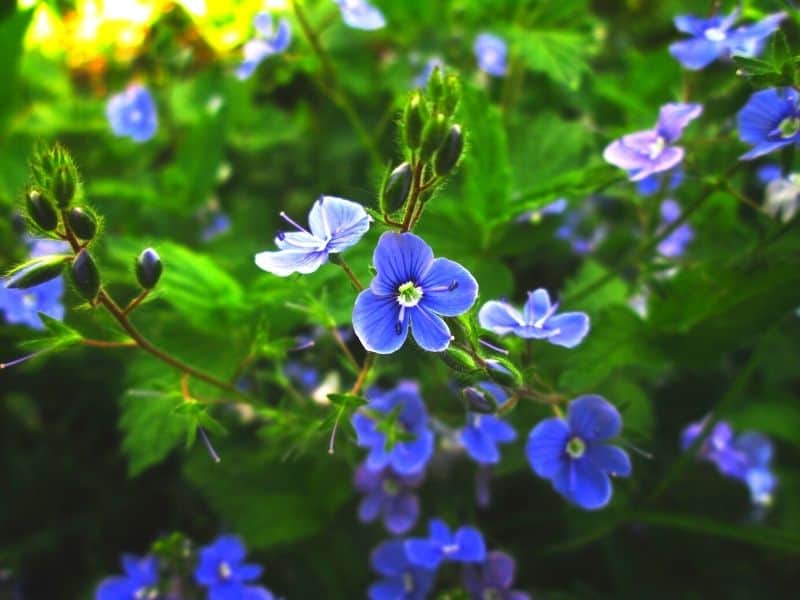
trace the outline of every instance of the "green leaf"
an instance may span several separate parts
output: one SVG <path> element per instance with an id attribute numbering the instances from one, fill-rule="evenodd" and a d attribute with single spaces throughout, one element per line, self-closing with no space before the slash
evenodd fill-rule
<path id="1" fill-rule="evenodd" d="M 54 351 L 63 349 L 80 343 L 83 337 L 79 332 L 60 321 L 51 317 L 46 314 L 39 312 L 38 314 L 45 326 L 48 335 L 43 336 L 21 342 L 19 346 L 36 351 Z"/>
<path id="2" fill-rule="evenodd" d="M 512 27 L 508 33 L 514 49 L 526 66 L 533 71 L 544 73 L 556 82 L 565 85 L 573 90 L 579 87 L 582 75 L 589 71 L 588 59 L 594 51 L 594 45 L 591 37 L 580 31 L 565 29 L 526 29 L 519 27 Z"/>
<path id="3" fill-rule="evenodd" d="M 350 410 L 354 410 L 361 406 L 367 404 L 366 399 L 358 395 L 347 393 L 332 393 L 327 396 L 331 404 L 341 409 Z"/>
<path id="4" fill-rule="evenodd" d="M 598 312 L 612 305 L 628 305 L 628 287 L 624 281 L 618 277 L 613 276 L 610 281 L 596 292 L 583 297 L 574 308 L 591 314 Z M 587 259 L 582 264 L 577 273 L 572 277 L 568 279 L 563 291 L 563 297 L 569 298 L 601 278 L 609 277 L 610 273 L 603 265 L 592 259 Z"/>
<path id="5" fill-rule="evenodd" d="M 19 72 L 19 64 L 23 49 L 24 37 L 33 15 L 34 8 L 23 11 L 17 11 L 9 18 L 0 20 L 0 68 L 0 79 L 3 83 L 4 92 L 0 101 L 0 131 L 5 130 L 5 123 L 14 108 L 14 100 L 20 89 L 17 83 Z"/>

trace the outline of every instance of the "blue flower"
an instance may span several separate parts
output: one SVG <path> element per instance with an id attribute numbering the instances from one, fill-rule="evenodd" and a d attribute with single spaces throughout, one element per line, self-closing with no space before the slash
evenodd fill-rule
<path id="1" fill-rule="evenodd" d="M 280 216 L 296 228 L 296 232 L 279 232 L 275 241 L 280 250 L 271 252 L 261 252 L 255 256 L 256 265 L 262 269 L 279 276 L 287 276 L 295 272 L 305 274 L 313 272 L 329 259 L 329 254 L 340 253 L 357 243 L 368 230 L 371 219 L 361 205 L 351 201 L 331 196 L 322 196 L 314 204 L 309 215 L 310 232 L 300 226 L 282 212 Z"/>
<path id="2" fill-rule="evenodd" d="M 98 585 L 95 596 L 96 600 L 135 600 L 152 597 L 151 593 L 155 594 L 159 576 L 159 565 L 157 559 L 151 556 L 140 557 L 125 554 L 122 558 L 122 564 L 125 575 L 106 578 Z"/>
<path id="3" fill-rule="evenodd" d="M 410 328 L 415 341 L 421 348 L 434 352 L 444 351 L 449 345 L 451 336 L 449 328 L 441 317 L 455 317 L 467 311 L 477 299 L 478 284 L 472 275 L 462 266 L 445 258 L 434 259 L 432 250 L 423 240 L 414 234 L 385 232 L 381 237 L 374 252 L 373 263 L 377 273 L 370 286 L 357 297 L 353 312 L 353 326 L 356 334 L 366 350 L 381 354 L 388 354 L 396 351 L 404 344 Z"/>
<path id="4" fill-rule="evenodd" d="M 370 586 L 368 596 L 370 600 L 425 600 L 434 583 L 435 572 L 412 564 L 407 557 L 403 540 L 393 539 L 382 542 L 371 554 L 371 567 L 382 576 L 382 580 Z"/>
<path id="5" fill-rule="evenodd" d="M 669 175 L 667 189 L 673 191 L 679 187 L 682 183 L 684 178 L 684 173 L 681 167 L 677 167 L 668 173 L 656 174 L 651 175 L 641 180 L 637 184 L 637 191 L 640 195 L 645 197 L 652 196 L 660 190 L 664 179 Z"/>
<path id="6" fill-rule="evenodd" d="M 441 519 L 431 519 L 429 523 L 429 538 L 411 538 L 405 541 L 406 556 L 411 564 L 434 570 L 444 561 L 468 563 L 475 563 L 483 561 L 486 556 L 485 544 L 481 532 L 471 526 L 462 526 L 454 534 Z"/>
<path id="7" fill-rule="evenodd" d="M 528 594 L 511 589 L 515 573 L 515 562 L 511 556 L 503 552 L 494 551 L 487 554 L 485 559 L 480 565 L 469 565 L 464 568 L 464 586 L 472 598 L 480 599 L 505 600 L 530 600 Z"/>
<path id="8" fill-rule="evenodd" d="M 225 212 L 217 211 L 210 215 L 210 220 L 202 230 L 201 235 L 202 242 L 209 242 L 218 237 L 230 231 L 232 225 L 230 217 Z"/>
<path id="9" fill-rule="evenodd" d="M 434 434 L 428 427 L 426 408 L 419 393 L 419 386 L 414 381 L 402 381 L 394 388 L 388 391 L 370 390 L 368 404 L 365 412 L 356 412 L 351 420 L 357 435 L 358 445 L 370 449 L 365 465 L 372 470 L 378 470 L 390 465 L 399 475 L 414 475 L 422 471 L 433 453 L 434 441 Z M 386 428 L 368 413 L 372 413 L 378 416 L 396 413 L 396 422 L 392 425 L 398 429 L 401 437 L 410 439 L 391 439 L 393 435 L 387 435 Z M 387 433 L 395 433 L 394 428 Z"/>
<path id="10" fill-rule="evenodd" d="M 243 563 L 246 553 L 245 546 L 239 537 L 231 535 L 222 535 L 207 546 L 200 548 L 199 555 L 199 562 L 194 575 L 198 584 L 208 587 L 209 600 L 231 600 L 249 597 L 258 598 L 261 590 L 245 584 L 256 580 L 262 575 L 262 569 L 259 565 Z"/>
<path id="11" fill-rule="evenodd" d="M 474 50 L 478 65 L 481 70 L 493 76 L 498 77 L 504 76 L 507 71 L 507 45 L 505 41 L 498 36 L 487 33 L 483 33 L 477 36 L 474 45 Z"/>
<path id="12" fill-rule="evenodd" d="M 537 223 L 541 221 L 545 216 L 561 214 L 568 208 L 568 201 L 564 198 L 560 198 L 538 209 L 524 212 L 516 219 L 516 222 L 524 223 L 528 222 Z"/>
<path id="13" fill-rule="evenodd" d="M 767 154 L 785 146 L 796 144 L 800 141 L 800 92 L 791 88 L 769 88 L 753 93 L 737 115 L 740 140 L 752 146 L 751 150 L 741 156 L 742 160 L 749 160 Z"/>
<path id="14" fill-rule="evenodd" d="M 310 393 L 317 388 L 321 381 L 321 377 L 318 369 L 295 360 L 287 362 L 284 368 L 284 374 L 294 383 L 300 387 L 305 393 Z"/>
<path id="15" fill-rule="evenodd" d="M 681 256 L 684 252 L 688 244 L 694 237 L 694 229 L 687 223 L 683 223 L 659 243 L 657 247 L 659 253 L 668 258 L 676 258 Z M 661 206 L 661 210 L 662 222 L 661 229 L 665 228 L 678 219 L 680 215 L 680 206 L 674 199 L 665 199 Z"/>
<path id="16" fill-rule="evenodd" d="M 610 144 L 605 148 L 603 156 L 606 161 L 627 171 L 631 181 L 640 181 L 656 173 L 667 171 L 677 166 L 685 156 L 683 148 L 671 145 L 681 137 L 684 128 L 701 114 L 702 106 L 698 104 L 670 103 L 661 107 L 657 124 L 654 128 L 626 135 Z"/>
<path id="17" fill-rule="evenodd" d="M 555 490 L 571 502 L 584 509 L 593 510 L 606 506 L 611 499 L 612 489 L 609 475 L 628 476 L 631 472 L 630 459 L 625 451 L 605 442 L 620 432 L 622 424 L 621 418 L 616 408 L 601 396 L 585 395 L 570 401 L 567 418 L 550 418 L 541 422 L 531 431 L 526 448 L 527 458 L 536 475 L 550 480 Z"/>
<path id="18" fill-rule="evenodd" d="M 390 466 L 375 471 L 366 464 L 361 464 L 355 472 L 355 488 L 365 496 L 359 506 L 358 517 L 361 522 L 374 522 L 380 515 L 387 530 L 394 535 L 402 535 L 412 528 L 416 522 L 420 511 L 419 499 L 413 492 L 421 483 L 424 477 L 423 471 L 410 475 L 397 474 Z"/>
<path id="19" fill-rule="evenodd" d="M 678 16 L 673 20 L 678 30 L 693 37 L 671 44 L 669 51 L 686 69 L 697 70 L 702 69 L 718 58 L 734 55 L 749 57 L 757 56 L 761 52 L 766 38 L 779 28 L 780 22 L 786 17 L 786 13 L 777 13 L 768 16 L 758 23 L 730 30 L 740 15 L 737 9 L 727 16 L 716 16 L 706 19 L 685 15 Z"/>
<path id="20" fill-rule="evenodd" d="M 261 62 L 268 57 L 285 51 L 291 43 L 291 30 L 289 22 L 285 19 L 281 19 L 278 23 L 277 30 L 274 26 L 272 15 L 268 12 L 261 12 L 254 18 L 254 23 L 257 33 L 256 37 L 245 44 L 244 49 L 244 60 L 236 70 L 236 74 L 239 79 L 246 79 L 250 77 Z"/>
<path id="21" fill-rule="evenodd" d="M 108 101 L 106 107 L 106 115 L 115 135 L 123 137 L 129 137 L 137 142 L 144 142 L 150 139 L 155 135 L 157 128 L 157 112 L 155 103 L 151 94 L 147 88 L 138 84 L 132 84 L 123 92 L 113 95 Z"/>
<path id="22" fill-rule="evenodd" d="M 543 287 L 528 293 L 528 299 L 522 312 L 505 301 L 489 301 L 481 307 L 478 317 L 480 326 L 499 335 L 513 334 L 526 339 L 545 339 L 551 343 L 569 348 L 577 346 L 589 332 L 590 322 L 588 315 L 581 312 L 572 312 L 556 314 L 559 304 L 551 302 L 548 292 Z"/>
<path id="23" fill-rule="evenodd" d="M 363 30 L 376 30 L 384 27 L 386 23 L 384 16 L 380 10 L 365 0 L 333 0 L 339 7 L 344 22 L 350 27 Z"/>
<path id="24" fill-rule="evenodd" d="M 459 435 L 461 443 L 469 456 L 479 464 L 494 464 L 500 461 L 499 444 L 512 442 L 517 438 L 516 433 L 512 426 L 502 419 L 493 415 L 468 412 L 467 417 L 467 425 L 461 430 Z M 507 394 L 500 386 L 491 382 L 481 382 L 480 386 L 486 392 L 494 396 L 498 406 L 502 406 L 507 399 Z"/>

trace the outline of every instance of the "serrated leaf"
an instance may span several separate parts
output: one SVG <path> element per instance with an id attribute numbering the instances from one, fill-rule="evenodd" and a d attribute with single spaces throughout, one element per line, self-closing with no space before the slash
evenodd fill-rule
<path id="1" fill-rule="evenodd" d="M 516 51 L 526 66 L 534 71 L 543 73 L 555 81 L 572 89 L 578 89 L 583 74 L 589 71 L 588 57 L 593 53 L 593 40 L 586 34 L 580 31 L 565 29 L 542 30 L 513 27 L 508 34 Z"/>

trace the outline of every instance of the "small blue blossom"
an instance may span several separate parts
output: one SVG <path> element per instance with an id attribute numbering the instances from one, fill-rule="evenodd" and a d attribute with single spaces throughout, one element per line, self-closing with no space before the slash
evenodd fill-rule
<path id="1" fill-rule="evenodd" d="M 271 598 L 271 594 L 262 588 L 246 585 L 260 578 L 263 569 L 259 565 L 243 563 L 246 553 L 245 546 L 239 537 L 231 535 L 222 535 L 207 546 L 200 548 L 199 553 L 199 562 L 194 575 L 198 584 L 208 587 L 209 600 L 232 600 L 242 598 L 259 598 L 259 593 L 263 598 L 266 591 L 266 598 Z"/>
<path id="2" fill-rule="evenodd" d="M 434 441 L 434 434 L 429 428 L 426 408 L 420 395 L 418 384 L 412 381 L 401 381 L 396 387 L 388 391 L 372 390 L 368 393 L 369 401 L 365 409 L 354 414 L 351 421 L 356 432 L 359 446 L 370 449 L 365 465 L 372 470 L 378 470 L 390 465 L 396 473 L 403 475 L 414 475 L 422 471 L 433 453 Z M 392 413 L 398 414 L 394 425 L 404 434 L 412 439 L 391 440 L 379 422 L 372 416 L 388 415 Z"/>
<path id="3" fill-rule="evenodd" d="M 602 223 L 598 226 L 594 227 L 587 231 L 588 226 L 587 216 L 586 212 L 579 209 L 568 212 L 565 218 L 565 222 L 556 229 L 555 236 L 569 243 L 575 253 L 582 255 L 588 254 L 594 251 L 605 239 L 608 233 L 607 227 Z"/>
<path id="4" fill-rule="evenodd" d="M 524 212 L 516 219 L 516 222 L 525 223 L 539 223 L 545 216 L 561 214 L 568 208 L 568 201 L 564 198 L 560 198 L 538 209 Z"/>
<path id="5" fill-rule="evenodd" d="M 202 230 L 201 235 L 202 241 L 207 243 L 230 231 L 232 225 L 230 217 L 225 212 L 217 211 L 210 215 L 210 220 Z"/>
<path id="6" fill-rule="evenodd" d="M 691 38 L 670 44 L 669 51 L 686 68 L 692 70 L 702 69 L 717 59 L 737 55 L 747 57 L 757 56 L 763 48 L 766 38 L 778 29 L 781 21 L 788 15 L 782 12 L 769 15 L 757 23 L 731 30 L 739 15 L 740 11 L 736 10 L 726 16 L 716 16 L 704 19 L 689 15 L 678 16 L 673 20 L 678 30 L 691 36 Z"/>
<path id="7" fill-rule="evenodd" d="M 285 19 L 281 19 L 276 29 L 272 16 L 269 12 L 261 12 L 254 18 L 254 24 L 257 34 L 255 38 L 247 42 L 244 47 L 244 60 L 236 70 L 236 74 L 239 79 L 246 79 L 250 77 L 261 62 L 270 56 L 284 52 L 289 46 L 291 42 L 291 28 L 289 22 Z"/>
<path id="8" fill-rule="evenodd" d="M 417 521 L 420 511 L 419 500 L 414 491 L 421 484 L 424 477 L 423 471 L 410 475 L 397 474 L 391 466 L 373 471 L 366 463 L 359 466 L 355 473 L 355 487 L 364 496 L 359 506 L 358 517 L 361 522 L 370 523 L 381 517 L 387 530 L 394 535 L 402 535 L 411 529 Z"/>
<path id="9" fill-rule="evenodd" d="M 678 167 L 667 173 L 657 174 L 651 175 L 637 183 L 637 191 L 641 196 L 646 197 L 652 196 L 659 191 L 662 187 L 663 182 L 668 174 L 667 187 L 669 191 L 674 191 L 683 183 L 684 177 L 684 173 L 682 168 Z"/>
<path id="10" fill-rule="evenodd" d="M 411 538 L 405 541 L 405 549 L 407 558 L 413 565 L 434 570 L 444 561 L 467 563 L 475 563 L 482 562 L 486 556 L 485 542 L 480 531 L 470 526 L 462 526 L 454 534 L 446 523 L 439 519 L 431 519 L 429 523 L 429 538 Z"/>
<path id="11" fill-rule="evenodd" d="M 609 475 L 628 476 L 631 472 L 631 464 L 627 453 L 618 447 L 608 444 L 607 440 L 618 435 L 622 426 L 622 420 L 616 408 L 600 396 L 584 395 L 570 402 L 566 419 L 558 417 L 543 420 L 531 431 L 526 448 L 526 455 L 533 470 L 539 476 L 550 480 L 555 490 L 571 502 L 584 509 L 593 510 L 606 506 L 611 499 L 612 489 Z"/>
<path id="12" fill-rule="evenodd" d="M 157 112 L 155 103 L 150 92 L 146 87 L 139 84 L 132 84 L 124 91 L 114 95 L 108 100 L 106 107 L 106 115 L 114 134 L 121 137 L 129 137 L 139 143 L 147 141 L 155 135 L 157 128 Z"/>
<path id="13" fill-rule="evenodd" d="M 684 252 L 687 245 L 691 242 L 694 237 L 694 229 L 687 223 L 683 223 L 659 243 L 657 247 L 659 253 L 664 256 L 670 258 L 679 258 Z M 666 228 L 678 219 L 680 215 L 680 206 L 674 199 L 665 199 L 661 206 L 662 223 L 660 229 Z"/>
<path id="14" fill-rule="evenodd" d="M 385 18 L 380 10 L 365 0 L 333 0 L 339 7 L 344 23 L 350 27 L 363 30 L 375 30 L 383 28 L 386 23 Z"/>
<path id="15" fill-rule="evenodd" d="M 371 219 L 360 204 L 333 196 L 322 196 L 314 204 L 309 215 L 309 231 L 293 221 L 282 211 L 281 217 L 296 228 L 296 232 L 279 232 L 275 241 L 280 250 L 261 252 L 255 256 L 256 265 L 266 271 L 282 277 L 295 273 L 307 274 L 315 271 L 328 260 L 330 254 L 340 253 L 357 243 L 368 230 Z"/>
<path id="16" fill-rule="evenodd" d="M 435 575 L 434 571 L 414 565 L 408 560 L 405 549 L 404 541 L 400 539 L 392 539 L 383 542 L 372 551 L 371 558 L 372 568 L 384 578 L 369 587 L 368 596 L 370 600 L 424 600 L 433 586 Z"/>
<path id="17" fill-rule="evenodd" d="M 480 69 L 490 75 L 497 77 L 503 77 L 507 72 L 507 53 L 508 51 L 506 42 L 498 36 L 488 33 L 483 33 L 477 36 L 474 45 L 474 52 Z"/>
<path id="18" fill-rule="evenodd" d="M 98 585 L 95 595 L 95 600 L 138 600 L 156 597 L 159 574 L 159 565 L 157 559 L 152 556 L 139 557 L 127 554 L 122 556 L 122 564 L 125 575 L 106 578 Z"/>
<path id="19" fill-rule="evenodd" d="M 473 276 L 461 265 L 445 258 L 434 258 L 431 247 L 415 234 L 386 232 L 380 237 L 373 256 L 373 264 L 378 272 L 369 287 L 360 293 L 355 302 L 352 321 L 356 335 L 367 350 L 380 354 L 388 354 L 396 351 L 404 344 L 410 329 L 414 339 L 421 348 L 433 352 L 444 351 L 449 345 L 452 337 L 449 328 L 441 317 L 455 317 L 467 311 L 477 299 L 478 285 Z"/>
<path id="20" fill-rule="evenodd" d="M 284 374 L 304 392 L 309 393 L 316 389 L 321 382 L 321 376 L 319 371 L 316 367 L 294 360 L 287 362 L 284 368 Z"/>
<path id="21" fill-rule="evenodd" d="M 702 113 L 702 106 L 698 104 L 670 103 L 661 107 L 657 124 L 654 128 L 626 135 L 608 145 L 604 150 L 603 157 L 609 163 L 626 170 L 631 181 L 640 181 L 656 173 L 667 171 L 674 168 L 684 159 L 684 148 L 671 145 L 681 137 L 684 128 Z"/>
<path id="22" fill-rule="evenodd" d="M 511 425 L 501 418 L 493 415 L 468 412 L 467 417 L 467 425 L 461 430 L 459 435 L 461 443 L 469 456 L 480 464 L 496 464 L 500 459 L 498 444 L 513 442 L 517 436 L 516 432 Z M 507 393 L 498 385 L 492 382 L 481 382 L 480 386 L 486 392 L 493 395 L 498 406 L 502 406 L 508 398 Z"/>
<path id="23" fill-rule="evenodd" d="M 751 150 L 742 155 L 739 159 L 748 160 L 767 154 L 785 146 L 800 143 L 800 92 L 791 88 L 769 88 L 753 93 L 737 115 L 739 134 L 742 141 L 752 146 Z"/>
<path id="24" fill-rule="evenodd" d="M 510 589 L 514 580 L 516 566 L 513 558 L 504 552 L 492 551 L 487 554 L 485 560 L 479 565 L 466 565 L 464 572 L 464 586 L 471 597 L 481 600 L 487 599 L 496 600 L 529 600 L 530 596 L 526 593 Z"/>
<path id="25" fill-rule="evenodd" d="M 505 301 L 489 301 L 481 307 L 478 317 L 480 326 L 499 335 L 513 334 L 526 339 L 545 339 L 551 343 L 569 348 L 577 346 L 589 332 L 590 322 L 588 315 L 581 312 L 572 312 L 556 314 L 559 304 L 551 302 L 547 289 L 540 288 L 528 294 L 528 300 L 521 312 Z"/>

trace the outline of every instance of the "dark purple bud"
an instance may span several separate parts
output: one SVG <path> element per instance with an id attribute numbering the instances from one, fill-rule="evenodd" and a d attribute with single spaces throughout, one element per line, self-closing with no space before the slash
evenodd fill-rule
<path id="1" fill-rule="evenodd" d="M 160 258 L 157 252 L 151 248 L 146 248 L 139 256 L 136 262 L 135 269 L 137 280 L 142 288 L 150 290 L 155 287 L 159 280 L 163 271 L 163 266 Z"/>
<path id="2" fill-rule="evenodd" d="M 462 389 L 462 395 L 469 411 L 484 414 L 492 414 L 496 412 L 497 406 L 496 401 L 492 395 L 476 387 L 470 386 Z"/>
<path id="3" fill-rule="evenodd" d="M 401 209 L 404 205 L 408 196 L 411 187 L 413 176 L 411 167 L 408 162 L 404 162 L 392 171 L 385 179 L 382 188 L 380 198 L 380 207 L 383 214 L 391 214 Z"/>
<path id="4" fill-rule="evenodd" d="M 77 207 L 73 207 L 67 214 L 67 219 L 70 227 L 77 237 L 83 240 L 92 240 L 96 234 L 97 230 L 97 222 L 95 217 L 85 209 Z"/>
<path id="5" fill-rule="evenodd" d="M 87 250 L 83 248 L 75 257 L 72 262 L 71 270 L 72 280 L 78 292 L 85 298 L 91 301 L 95 299 L 100 289 L 100 273 L 94 260 Z"/>
<path id="6" fill-rule="evenodd" d="M 450 129 L 437 151 L 434 162 L 434 170 L 437 176 L 442 176 L 447 175 L 455 168 L 462 154 L 464 146 L 464 141 L 461 126 L 455 123 Z"/>
<path id="7" fill-rule="evenodd" d="M 55 208 L 50 201 L 37 190 L 29 190 L 26 196 L 26 207 L 29 218 L 39 227 L 45 231 L 52 231 L 58 226 L 58 216 Z"/>

